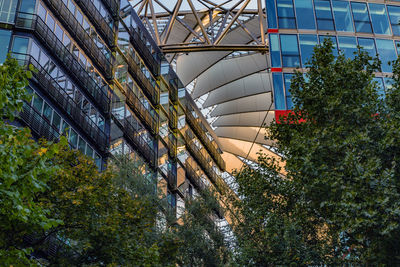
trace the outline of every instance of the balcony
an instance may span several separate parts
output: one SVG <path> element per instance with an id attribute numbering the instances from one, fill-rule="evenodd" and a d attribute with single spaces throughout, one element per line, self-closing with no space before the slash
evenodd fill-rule
<path id="1" fill-rule="evenodd" d="M 167 144 L 170 156 L 173 158 L 176 158 L 177 154 L 177 148 L 176 143 L 177 145 L 177 140 L 173 133 L 170 133 L 167 138 L 168 138 Z"/>
<path id="2" fill-rule="evenodd" d="M 186 120 L 187 122 L 194 131 L 199 138 L 200 140 L 204 145 L 204 146 L 210 154 L 213 159 L 219 167 L 221 170 L 225 170 L 225 163 L 221 156 L 215 147 L 208 138 L 205 133 L 201 128 L 198 121 L 195 119 L 190 111 L 189 111 L 185 114 Z"/>
<path id="3" fill-rule="evenodd" d="M 169 109 L 169 125 L 171 128 L 172 129 L 177 129 L 177 122 L 176 111 L 174 107 L 172 106 L 170 106 Z"/>
<path id="4" fill-rule="evenodd" d="M 170 79 L 169 81 L 170 97 L 171 101 L 174 103 L 176 103 L 178 100 L 178 86 L 176 79 L 177 81 L 176 77 L 175 79 Z"/>
<path id="5" fill-rule="evenodd" d="M 71 97 L 66 93 L 43 67 L 31 56 L 13 53 L 18 57 L 19 64 L 29 66 L 30 63 L 37 70 L 33 72 L 33 79 L 47 96 L 52 99 L 54 104 L 64 111 L 68 118 L 76 124 L 91 140 L 99 149 L 103 153 L 107 151 L 108 147 L 108 139 L 105 133 L 90 119 L 88 115 L 84 113 Z"/>
<path id="6" fill-rule="evenodd" d="M 129 31 L 131 38 L 131 42 L 134 47 L 138 52 L 145 62 L 154 76 L 158 76 L 160 73 L 160 67 L 161 63 L 157 62 L 158 61 L 154 58 L 152 53 L 146 45 L 146 39 L 138 28 L 136 30 L 134 27 L 130 26 L 130 31 Z"/>
<path id="7" fill-rule="evenodd" d="M 185 171 L 186 175 L 190 181 L 195 187 L 197 189 L 200 191 L 207 190 L 207 187 L 201 179 L 197 174 L 191 165 L 186 161 L 185 166 Z"/>
<path id="8" fill-rule="evenodd" d="M 89 74 L 79 63 L 76 57 L 70 52 L 47 26 L 40 17 L 36 15 L 18 12 L 17 14 L 15 26 L 18 29 L 32 32 L 41 42 L 58 60 L 70 76 L 91 99 L 104 114 L 109 114 L 110 108 L 110 100 L 107 94 L 110 88 L 102 89 Z"/>
<path id="9" fill-rule="evenodd" d="M 23 121 L 31 130 L 34 136 L 39 137 L 37 138 L 43 137 L 50 141 L 56 141 L 60 139 L 60 135 L 57 129 L 51 125 L 49 121 L 46 119 L 28 104 L 24 102 L 23 110 L 19 114 L 19 119 Z"/>
<path id="10" fill-rule="evenodd" d="M 125 85 L 119 87 L 121 91 L 125 96 L 126 97 L 126 101 L 129 106 L 135 113 L 150 132 L 154 135 L 158 133 L 158 114 L 152 115 L 150 111 L 147 109 L 145 107 L 138 97 L 135 95 L 133 91 L 127 83 L 123 84 Z"/>
<path id="11" fill-rule="evenodd" d="M 156 168 L 156 154 L 154 150 L 142 137 L 138 132 L 136 128 L 130 123 L 128 119 L 124 118 L 120 118 L 117 114 L 112 114 L 112 119 L 116 124 L 122 131 L 124 136 L 131 145 L 136 148 L 137 152 L 144 158 L 147 163 L 149 163 L 152 168 Z"/>
<path id="12" fill-rule="evenodd" d="M 131 73 L 136 82 L 143 91 L 144 93 L 149 99 L 154 106 L 157 106 L 159 103 L 159 89 L 157 85 L 155 86 L 151 84 L 151 83 L 134 60 L 130 54 L 126 54 L 124 58 L 125 58 L 128 64 L 128 69 Z"/>
<path id="13" fill-rule="evenodd" d="M 119 14 L 119 0 L 102 0 L 103 4 L 108 8 L 110 12 L 113 17 L 113 18 L 117 19 Z"/>
<path id="14" fill-rule="evenodd" d="M 63 2 L 62 0 L 44 0 L 48 5 L 53 13 L 57 16 L 64 26 L 74 38 L 80 46 L 90 58 L 93 62 L 107 79 L 112 79 L 113 75 L 112 70 L 112 63 L 110 59 L 98 48 L 96 44 L 93 40 Z M 111 58 L 111 50 L 109 56 Z"/>
<path id="15" fill-rule="evenodd" d="M 75 3 L 77 3 L 81 9 L 87 16 L 100 34 L 105 42 L 111 47 L 115 46 L 115 42 L 114 33 L 113 29 L 109 26 L 95 6 L 94 7 L 93 1 L 89 0 L 75 0 Z"/>

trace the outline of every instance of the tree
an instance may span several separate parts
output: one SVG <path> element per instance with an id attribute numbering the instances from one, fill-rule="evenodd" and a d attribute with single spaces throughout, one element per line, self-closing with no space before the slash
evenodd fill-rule
<path id="1" fill-rule="evenodd" d="M 44 145 L 34 141 L 28 129 L 14 127 L 9 124 L 14 120 L 16 114 L 22 110 L 24 102 L 28 97 L 25 87 L 29 84 L 27 79 L 31 77 L 30 71 L 25 71 L 16 60 L 8 56 L 4 64 L 0 66 L 0 185 L 0 262 L 5 265 L 29 265 L 35 263 L 28 259 L 31 249 L 24 239 L 27 235 L 40 231 L 46 230 L 60 223 L 60 221 L 49 218 L 49 211 L 41 206 L 36 199 L 37 195 L 47 189 L 46 182 L 50 179 L 57 169 L 52 163 L 52 157 L 59 152 L 59 145 L 55 144 Z"/>
<path id="2" fill-rule="evenodd" d="M 157 207 L 150 203 L 148 198 L 135 193 L 136 188 L 132 186 L 133 182 L 124 182 L 132 178 L 138 180 L 137 185 L 144 182 L 138 181 L 146 178 L 137 172 L 127 174 L 126 169 L 119 171 L 112 167 L 105 171 L 100 173 L 93 161 L 77 151 L 66 148 L 53 159 L 55 164 L 61 166 L 55 178 L 48 182 L 49 190 L 43 193 L 40 198 L 43 207 L 50 210 L 53 217 L 63 221 L 63 224 L 49 230 L 43 240 L 51 238 L 57 240 L 58 246 L 57 255 L 49 258 L 50 265 L 87 266 L 128 266 L 133 264 L 137 266 L 167 266 L 171 264 L 163 260 L 161 248 L 163 244 L 169 245 L 174 240 L 158 238 L 159 243 L 149 238 L 150 234 L 154 229 Z M 38 243 L 35 249 L 40 251 L 45 243 Z"/>
<path id="3" fill-rule="evenodd" d="M 285 162 L 285 178 L 269 159 L 261 158 L 262 164 L 253 170 L 248 166 L 238 175 L 239 191 L 245 201 L 242 208 L 244 220 L 251 220 L 250 228 L 238 228 L 241 233 L 259 231 L 266 233 L 257 239 L 248 239 L 240 234 L 244 253 L 251 247 L 268 248 L 267 251 L 273 252 L 270 238 L 274 231 L 279 244 L 283 244 L 281 251 L 282 261 L 288 260 L 298 265 L 315 264 L 332 264 L 337 265 L 347 263 L 366 265 L 384 264 L 388 266 L 398 265 L 400 260 L 399 240 L 400 228 L 399 222 L 400 186 L 399 182 L 400 124 L 400 65 L 398 60 L 394 65 L 394 83 L 392 89 L 387 90 L 385 99 L 382 97 L 379 85 L 373 81 L 374 75 L 380 68 L 380 62 L 360 50 L 353 59 L 347 59 L 342 54 L 335 58 L 332 52 L 332 43 L 325 41 L 323 45 L 316 47 L 306 75 L 297 72 L 291 83 L 291 93 L 295 107 L 293 112 L 281 118 L 279 122 L 271 125 L 271 138 L 277 142 L 277 152 Z M 261 260 L 263 266 L 272 265 L 280 261 L 271 261 L 271 255 L 263 256 L 245 254 L 250 261 Z M 259 213 L 261 217 L 257 218 L 262 225 L 257 228 L 254 224 L 254 218 Z M 293 249 L 297 257 L 283 253 Z M 294 236 L 288 235 L 288 229 L 295 229 Z M 269 217 L 280 218 L 276 223 Z M 269 200 L 264 203 L 256 197 Z M 254 181 L 254 186 L 245 180 Z M 287 210 L 280 211 L 282 206 Z"/>
<path id="4" fill-rule="evenodd" d="M 222 232 L 215 224 L 216 211 L 221 210 L 218 200 L 212 192 L 204 191 L 199 196 L 185 200 L 185 209 L 182 216 L 182 220 L 181 224 L 175 226 L 174 231 L 181 243 L 178 252 L 177 262 L 179 266 L 230 266 L 231 254 L 228 245 Z"/>

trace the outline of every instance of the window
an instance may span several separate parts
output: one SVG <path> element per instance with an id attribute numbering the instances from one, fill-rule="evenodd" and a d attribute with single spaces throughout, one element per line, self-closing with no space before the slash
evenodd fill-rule
<path id="1" fill-rule="evenodd" d="M 72 129 L 71 129 L 69 137 L 69 143 L 71 144 L 72 148 L 76 149 L 77 147 L 78 136 L 76 132 Z"/>
<path id="2" fill-rule="evenodd" d="M 12 51 L 13 52 L 20 54 L 24 54 L 22 55 L 17 56 L 15 57 L 24 59 L 26 57 L 24 55 L 27 54 L 29 40 L 30 39 L 26 38 L 15 36 L 13 40 Z"/>
<path id="3" fill-rule="evenodd" d="M 2 48 L 0 51 L 0 64 L 4 62 L 6 58 L 9 49 L 9 45 L 11 37 L 11 31 L 7 30 L 0 30 L 0 47 Z"/>
<path id="4" fill-rule="evenodd" d="M 322 44 L 323 43 L 325 39 L 330 39 L 332 41 L 333 47 L 333 53 L 336 58 L 338 55 L 338 51 L 337 46 L 336 37 L 332 36 L 321 36 L 320 34 L 319 39 L 320 44 Z"/>
<path id="5" fill-rule="evenodd" d="M 297 23 L 298 29 L 316 29 L 315 22 L 314 12 L 313 7 L 312 0 L 295 0 L 296 13 L 297 19 Z"/>
<path id="6" fill-rule="evenodd" d="M 278 34 L 270 34 L 269 36 L 270 50 L 271 66 L 274 67 L 281 67 L 280 48 L 279 43 Z"/>
<path id="7" fill-rule="evenodd" d="M 360 3 L 352 2 L 351 4 L 355 27 L 356 28 L 356 32 L 361 32 L 372 33 L 371 23 L 370 20 L 368 11 L 367 6 L 365 3 Z"/>
<path id="8" fill-rule="evenodd" d="M 283 81 L 282 74 L 280 73 L 273 73 L 273 79 L 274 95 L 274 99 L 275 109 L 278 110 L 286 110 L 285 102 L 285 98 L 283 90 Z"/>
<path id="9" fill-rule="evenodd" d="M 315 13 L 316 11 L 317 24 L 318 30 L 334 30 L 334 26 L 332 14 L 331 10 L 330 1 L 328 0 L 316 0 L 314 1 L 315 5 Z"/>
<path id="10" fill-rule="evenodd" d="M 385 97 L 385 93 L 383 79 L 380 77 L 376 77 L 374 78 L 373 79 L 373 80 L 376 84 L 378 91 L 379 98 L 382 99 Z"/>
<path id="11" fill-rule="evenodd" d="M 360 47 L 372 57 L 376 57 L 376 50 L 375 43 L 374 39 L 368 38 L 358 38 L 358 43 Z"/>
<path id="12" fill-rule="evenodd" d="M 397 58 L 393 42 L 392 40 L 380 39 L 376 39 L 376 43 L 377 51 L 382 62 L 382 71 L 385 72 L 392 72 L 392 67 L 389 62 L 393 61 Z"/>
<path id="13" fill-rule="evenodd" d="M 396 35 L 400 35 L 400 23 L 399 25 L 400 17 L 400 6 L 387 6 L 388 11 L 391 25 L 392 26 L 393 34 Z"/>
<path id="14" fill-rule="evenodd" d="M 33 108 L 40 113 L 42 112 L 43 100 L 39 95 L 35 94 L 34 93 Z"/>
<path id="15" fill-rule="evenodd" d="M 301 59 L 303 67 L 306 67 L 306 63 L 310 60 L 311 60 L 311 55 L 312 57 L 314 47 L 318 44 L 318 40 L 316 35 L 299 35 L 299 40 L 301 55 Z"/>
<path id="16" fill-rule="evenodd" d="M 79 136 L 78 150 L 79 149 L 84 155 L 86 151 L 86 142 L 82 139 L 83 138 Z"/>
<path id="17" fill-rule="evenodd" d="M 369 4 L 369 8 L 372 22 L 373 29 L 375 34 L 380 34 L 391 35 L 391 31 L 390 29 L 387 15 L 385 5 L 381 4 Z"/>
<path id="18" fill-rule="evenodd" d="M 335 23 L 336 29 L 337 31 L 354 32 L 353 22 L 349 3 L 348 1 L 342 1 L 334 0 L 336 1 L 332 1 L 333 11 L 335 19 Z"/>
<path id="19" fill-rule="evenodd" d="M 298 46 L 297 35 L 280 35 L 280 39 L 282 58 L 282 63 L 283 67 L 300 67 L 300 59 L 299 50 Z"/>
<path id="20" fill-rule="evenodd" d="M 293 1 L 291 0 L 277 0 L 278 18 L 279 27 L 282 28 L 290 29 L 294 29 L 296 28 L 295 15 L 294 16 Z"/>
<path id="21" fill-rule="evenodd" d="M 51 122 L 52 114 L 53 110 L 45 101 L 44 105 L 43 112 L 44 117 L 49 121 L 47 122 Z"/>
<path id="22" fill-rule="evenodd" d="M 58 130 L 56 131 L 60 131 L 61 122 L 61 118 L 60 115 L 59 115 L 55 112 L 54 111 L 52 121 L 52 125 Z"/>
<path id="23" fill-rule="evenodd" d="M 356 39 L 355 37 L 351 37 L 339 36 L 338 39 L 340 51 L 348 58 L 354 58 L 357 51 L 357 44 Z"/>
<path id="24" fill-rule="evenodd" d="M 17 7 L 18 0 L 0 0 L 0 20 L 1 22 L 10 23 L 14 23 L 15 16 L 15 12 Z"/>
<path id="25" fill-rule="evenodd" d="M 292 110 L 293 108 L 293 104 L 291 94 L 290 92 L 291 80 L 294 76 L 294 74 L 286 74 L 288 73 L 284 74 L 285 93 L 286 103 L 286 105 L 288 110 Z"/>
<path id="26" fill-rule="evenodd" d="M 275 0 L 266 0 L 267 19 L 268 24 L 268 28 L 277 28 L 276 11 L 275 11 L 276 9 L 275 4 Z"/>

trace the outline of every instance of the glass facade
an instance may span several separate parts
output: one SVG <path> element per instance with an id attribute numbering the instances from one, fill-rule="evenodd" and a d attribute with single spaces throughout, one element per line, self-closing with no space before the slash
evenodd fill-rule
<path id="1" fill-rule="evenodd" d="M 276 7 L 276 12 L 268 9 L 267 14 L 268 29 L 275 29 L 269 33 L 270 57 L 274 94 L 275 110 L 290 110 L 293 106 L 290 93 L 290 80 L 295 68 L 307 68 L 307 64 L 310 60 L 315 46 L 328 38 L 332 41 L 334 48 L 333 52 L 336 57 L 340 52 L 348 58 L 353 58 L 359 47 L 373 57 L 378 56 L 382 62 L 381 73 L 377 73 L 376 82 L 381 90 L 381 96 L 384 97 L 384 89 L 391 85 L 390 79 L 386 78 L 392 71 L 391 61 L 395 60 L 400 54 L 400 40 L 396 40 L 400 34 L 400 3 L 391 2 L 383 3 L 376 1 L 323 0 L 311 0 L 275 1 L 267 0 L 267 6 Z"/>
<path id="2" fill-rule="evenodd" d="M 24 103 L 24 108 L 19 117 L 20 124 L 30 127 L 35 138 L 45 138 L 55 141 L 63 135 L 67 136 L 70 147 L 78 150 L 94 160 L 100 170 L 104 168 L 110 155 L 125 154 L 138 161 L 145 171 L 158 178 L 170 210 L 176 210 L 177 202 L 187 197 L 192 197 L 202 190 L 216 189 L 222 193 L 224 184 L 220 174 L 225 170 L 225 163 L 221 156 L 213 131 L 198 109 L 175 72 L 153 40 L 128 0 L 114 1 L 90 0 L 0 0 L 0 64 L 4 61 L 8 52 L 23 65 L 33 65 L 36 69 L 27 89 L 33 96 Z M 290 27 L 296 27 L 292 1 L 283 1 L 278 5 L 282 15 L 280 22 Z M 300 54 L 292 47 L 284 45 L 287 50 L 285 65 L 300 66 Z M 276 64 L 282 66 L 279 34 L 273 38 L 276 45 Z M 278 25 L 278 19 L 269 23 Z M 268 1 L 274 5 L 276 1 Z M 292 36 L 286 37 L 294 40 Z"/>

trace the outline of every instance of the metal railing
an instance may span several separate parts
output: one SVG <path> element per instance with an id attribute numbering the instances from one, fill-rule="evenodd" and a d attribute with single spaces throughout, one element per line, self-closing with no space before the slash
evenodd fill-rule
<path id="1" fill-rule="evenodd" d="M 172 106 L 170 106 L 169 109 L 169 125 L 171 128 L 172 129 L 177 129 L 177 120 L 176 111 L 174 107 Z"/>
<path id="2" fill-rule="evenodd" d="M 103 4 L 108 8 L 111 14 L 114 18 L 118 18 L 119 12 L 119 0 L 102 0 Z"/>
<path id="3" fill-rule="evenodd" d="M 176 103 L 178 100 L 178 85 L 176 81 L 176 77 L 175 79 L 170 79 L 169 82 L 170 94 L 170 98 L 173 103 Z"/>
<path id="4" fill-rule="evenodd" d="M 152 168 L 156 168 L 156 154 L 154 150 L 142 137 L 135 128 L 129 121 L 129 120 L 125 118 L 123 119 L 119 118 L 112 113 L 112 118 L 113 120 L 123 132 L 123 134 L 129 143 L 136 148 L 137 152 L 149 163 Z"/>
<path id="5" fill-rule="evenodd" d="M 62 0 L 45 0 L 45 1 L 53 12 L 60 19 L 64 26 L 74 38 L 78 43 L 85 51 L 86 53 L 102 72 L 107 79 L 111 79 L 113 75 L 112 71 L 113 63 L 98 47 L 92 38 L 74 16 L 63 2 Z M 111 57 L 111 50 L 110 53 L 108 56 Z"/>
<path id="6" fill-rule="evenodd" d="M 137 50 L 154 76 L 158 76 L 160 73 L 160 66 L 161 64 L 154 58 L 152 53 L 150 49 L 146 46 L 146 37 L 142 34 L 140 29 L 138 28 L 136 29 L 132 26 L 129 27 L 129 31 L 131 38 L 131 42 L 136 50 Z"/>
<path id="7" fill-rule="evenodd" d="M 51 76 L 32 56 L 28 55 L 13 53 L 17 57 L 20 64 L 28 66 L 30 64 L 37 70 L 32 72 L 35 81 L 46 95 L 51 99 L 52 99 L 54 104 L 64 111 L 71 121 L 75 122 L 78 127 L 97 145 L 101 152 L 106 152 L 108 145 L 108 139 L 106 135 L 90 118 L 77 104 L 67 93 Z"/>
<path id="8" fill-rule="evenodd" d="M 132 76 L 138 84 L 145 94 L 150 100 L 152 104 L 156 106 L 157 105 L 159 104 L 159 90 L 158 85 L 153 85 L 145 75 L 142 71 L 138 64 L 135 62 L 130 54 L 125 54 L 125 58 L 128 64 L 128 70 L 131 72 Z"/>
<path id="9" fill-rule="evenodd" d="M 105 88 L 106 94 L 103 90 L 80 64 L 76 56 L 71 53 L 48 27 L 40 17 L 34 14 L 18 12 L 17 14 L 15 26 L 18 29 L 24 30 L 32 32 L 42 43 L 58 60 L 71 77 L 79 84 L 81 89 L 88 94 L 93 102 L 97 104 L 98 108 L 105 114 L 109 114 L 110 108 L 110 100 L 107 94 L 110 90 L 108 86 Z"/>
<path id="10" fill-rule="evenodd" d="M 168 142 L 167 142 L 169 153 L 172 158 L 176 158 L 177 154 L 177 140 L 175 136 L 171 133 L 169 134 L 168 135 Z"/>
<path id="11" fill-rule="evenodd" d="M 196 120 L 189 110 L 187 111 L 185 115 L 187 115 L 185 117 L 187 122 L 195 132 L 206 149 L 210 154 L 213 159 L 217 164 L 221 170 L 225 170 L 226 166 L 224 161 L 219 153 L 215 147 L 208 138 L 205 133 L 201 128 L 198 121 Z"/>
<path id="12" fill-rule="evenodd" d="M 110 47 L 111 47 L 115 46 L 115 42 L 114 33 L 113 29 L 108 25 L 104 18 L 100 13 L 91 0 L 75 0 L 75 3 L 77 3 L 81 9 L 87 16 L 91 21 L 104 40 L 105 40 Z"/>
<path id="13" fill-rule="evenodd" d="M 120 88 L 122 92 L 125 96 L 126 97 L 126 101 L 129 106 L 135 113 L 152 134 L 154 135 L 158 133 L 158 115 L 154 110 L 154 115 L 152 115 L 150 111 L 146 108 L 127 83 L 123 83 L 125 84 Z"/>
<path id="14" fill-rule="evenodd" d="M 197 174 L 191 165 L 190 165 L 187 160 L 185 163 L 185 171 L 186 175 L 190 181 L 195 187 L 197 189 L 200 191 L 205 190 L 207 190 L 207 187 L 201 179 L 199 175 L 197 175 Z"/>
<path id="15" fill-rule="evenodd" d="M 44 137 L 50 141 L 55 141 L 59 140 L 60 136 L 59 132 L 55 127 L 51 125 L 49 121 L 46 119 L 38 112 L 35 109 L 25 102 L 24 101 L 23 110 L 19 114 L 19 118 L 26 124 L 37 137 Z"/>

